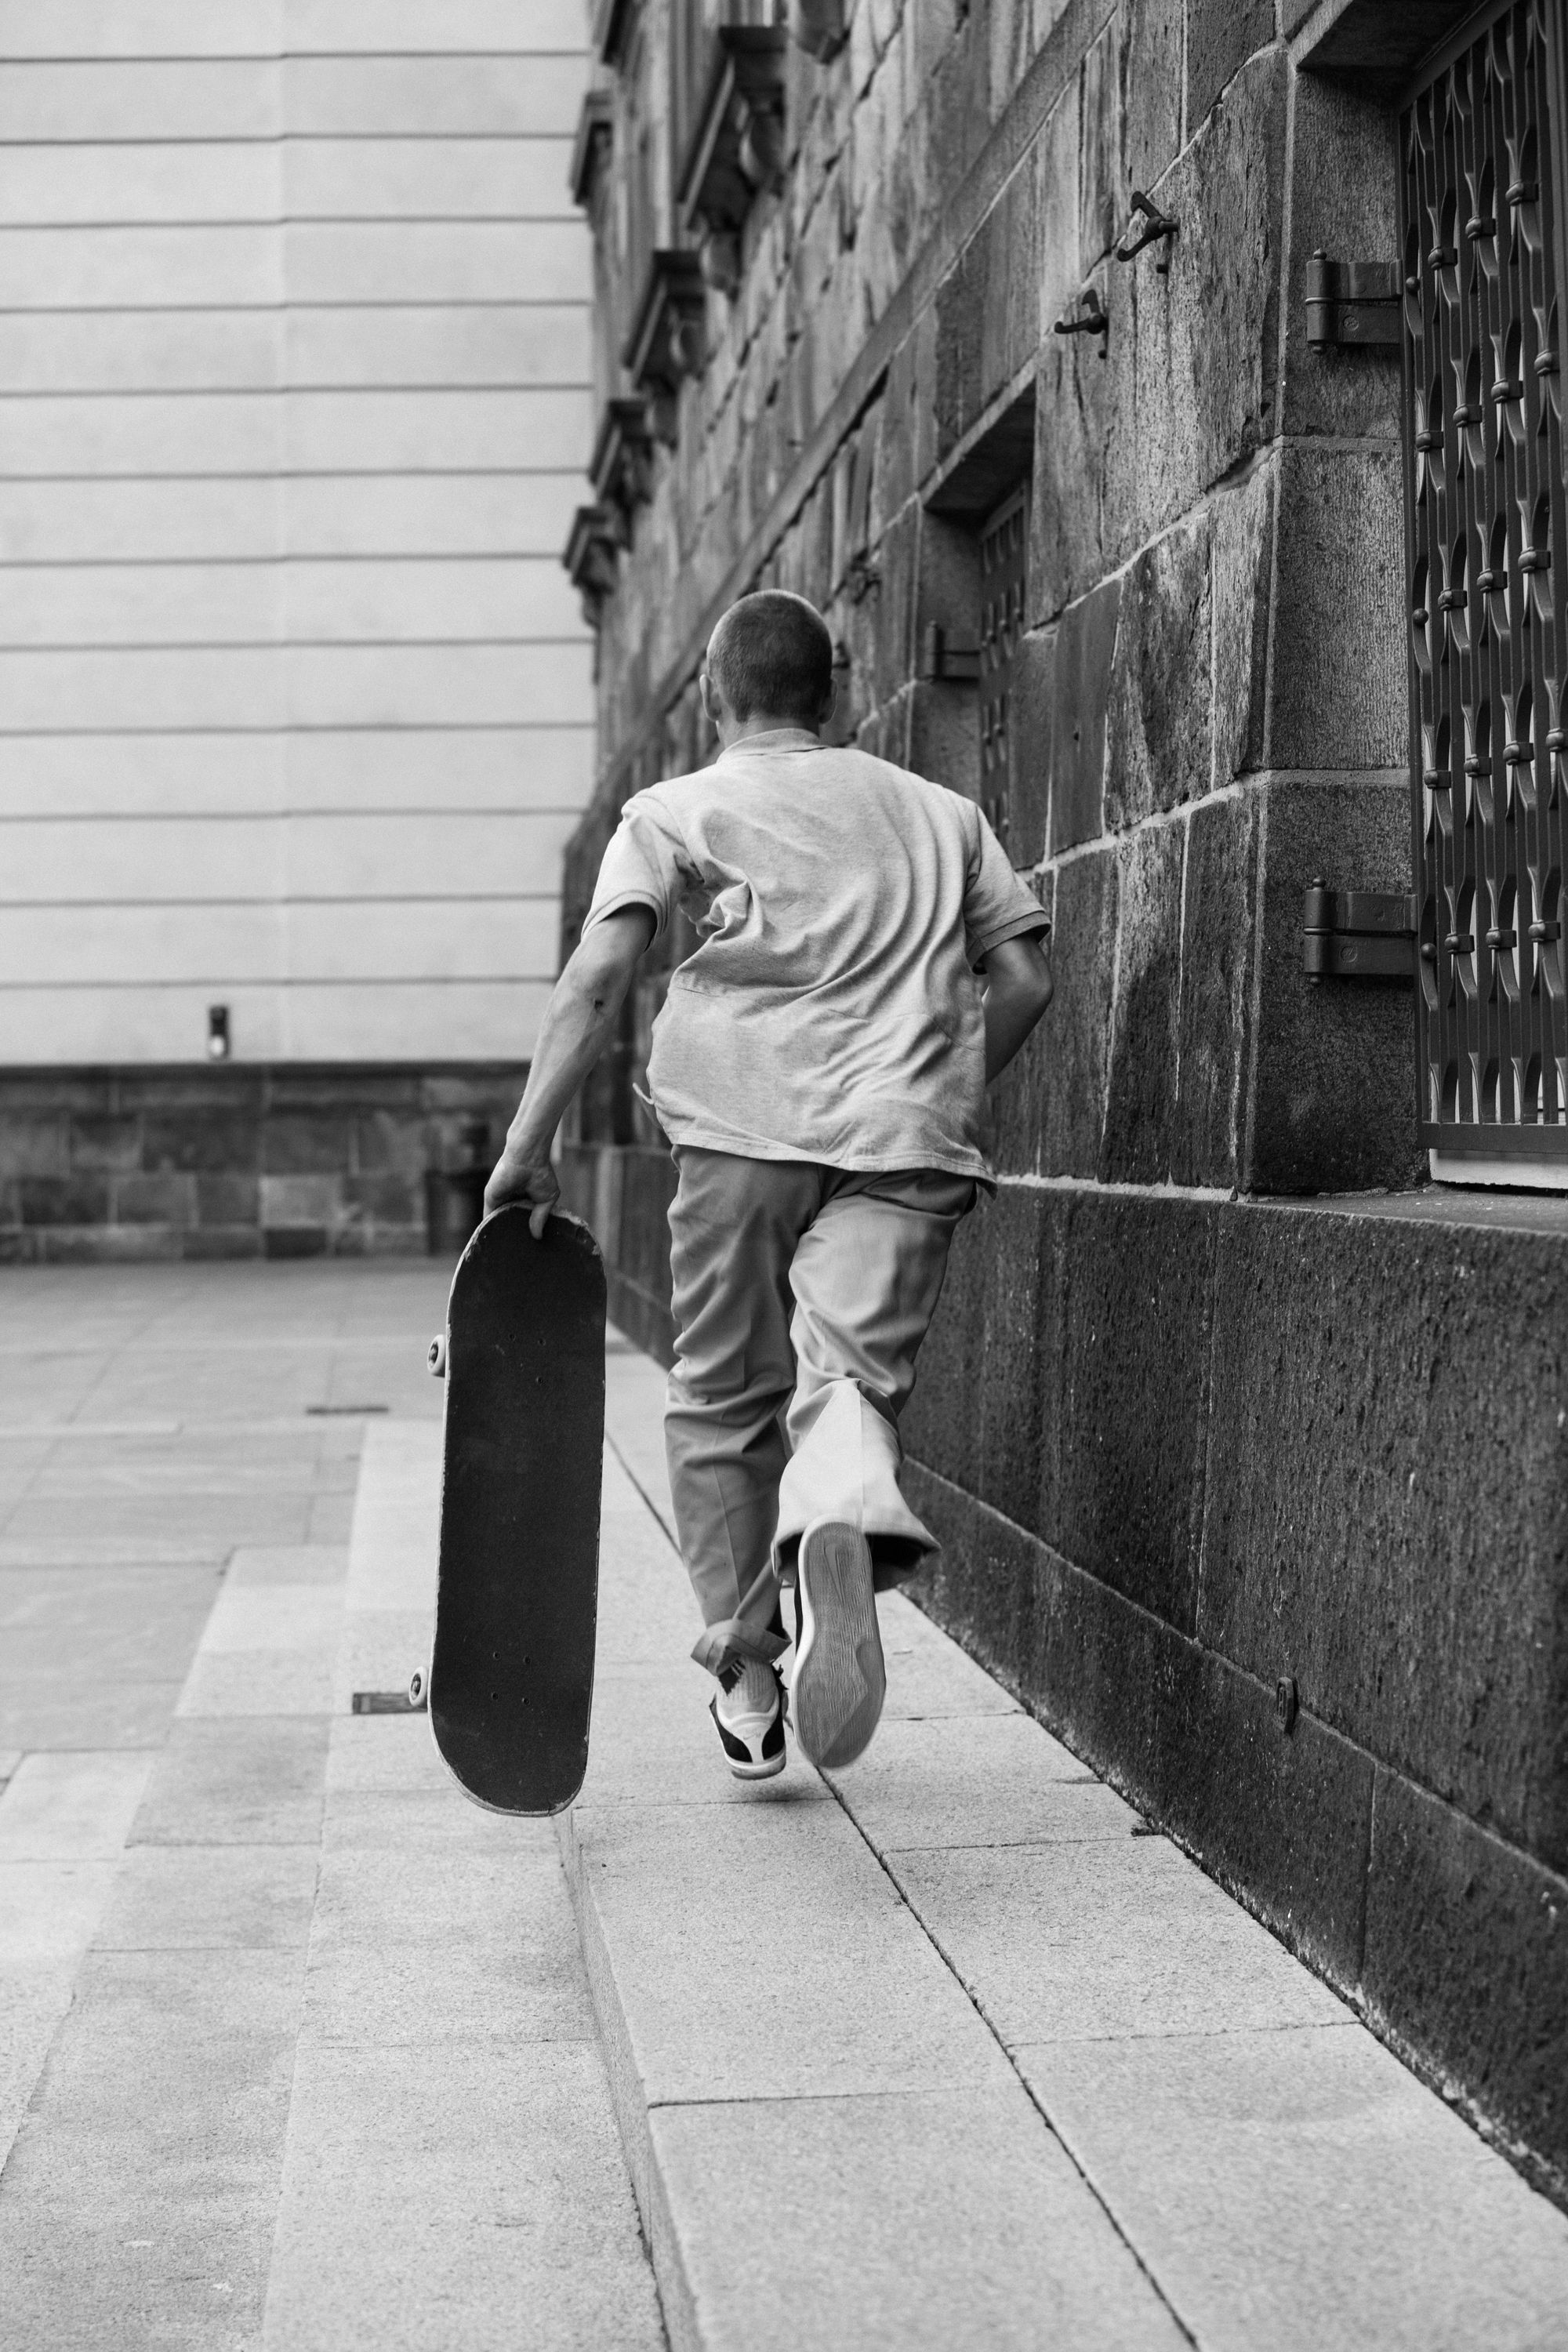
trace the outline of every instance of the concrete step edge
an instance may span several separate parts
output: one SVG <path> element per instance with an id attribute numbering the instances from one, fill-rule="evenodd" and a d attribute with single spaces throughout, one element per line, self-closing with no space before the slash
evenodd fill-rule
<path id="1" fill-rule="evenodd" d="M 614 2107 L 671 2352 L 705 2352 L 694 2295 L 681 2256 L 679 2232 L 653 2142 L 646 2091 L 633 2052 L 630 2032 L 616 1986 L 615 1968 L 590 1886 L 582 1848 L 576 1834 L 574 1810 L 570 1808 L 556 1819 L 556 1832 L 575 1919 Z"/>

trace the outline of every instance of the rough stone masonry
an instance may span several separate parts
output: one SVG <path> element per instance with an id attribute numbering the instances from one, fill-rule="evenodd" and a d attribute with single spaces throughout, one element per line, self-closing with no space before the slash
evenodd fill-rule
<path id="1" fill-rule="evenodd" d="M 795 588 L 826 612 L 840 649 L 841 730 L 870 750 L 982 797 L 1054 919 L 1058 1003 L 995 1099 L 996 1199 L 965 1228 L 908 1423 L 914 1497 L 948 1548 L 921 1602 L 1326 1977 L 1553 2194 L 1568 2198 L 1568 1384 L 1563 1361 L 1568 1227 L 1560 1202 L 1424 1184 L 1409 983 L 1309 988 L 1301 972 L 1301 894 L 1315 875 L 1367 890 L 1412 887 L 1401 376 L 1397 350 L 1309 348 L 1304 289 L 1310 257 L 1395 257 L 1401 92 L 1466 8 L 1439 0 L 877 0 L 704 11 L 672 0 L 603 0 L 574 177 L 596 236 L 599 436 L 568 560 L 598 629 L 600 786 L 570 855 L 565 947 L 627 793 L 708 757 L 694 677 L 716 614 L 750 585 Z M 619 1046 L 587 1088 L 569 1154 L 573 1192 L 613 1256 L 618 1319 L 668 1355 L 667 1155 L 636 1089 L 668 970 L 642 980 Z"/>

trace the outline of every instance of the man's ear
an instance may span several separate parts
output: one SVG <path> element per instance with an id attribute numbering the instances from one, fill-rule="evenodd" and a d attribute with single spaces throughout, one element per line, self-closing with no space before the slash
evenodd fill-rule
<path id="1" fill-rule="evenodd" d="M 818 721 L 819 730 L 827 728 L 837 710 L 838 699 L 838 681 L 836 675 L 830 682 L 821 708 Z"/>
<path id="2" fill-rule="evenodd" d="M 705 667 L 700 673 L 699 681 L 700 697 L 702 709 L 714 726 L 718 726 L 723 715 L 723 707 L 721 696 L 708 670 Z"/>

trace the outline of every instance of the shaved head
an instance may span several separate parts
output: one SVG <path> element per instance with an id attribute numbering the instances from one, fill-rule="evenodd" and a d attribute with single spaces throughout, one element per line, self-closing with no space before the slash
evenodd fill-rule
<path id="1" fill-rule="evenodd" d="M 708 645 L 707 666 L 710 680 L 737 719 L 743 722 L 757 714 L 816 729 L 833 683 L 833 645 L 829 631 L 817 610 L 805 599 L 784 591 L 768 590 L 743 596 L 720 620 Z"/>

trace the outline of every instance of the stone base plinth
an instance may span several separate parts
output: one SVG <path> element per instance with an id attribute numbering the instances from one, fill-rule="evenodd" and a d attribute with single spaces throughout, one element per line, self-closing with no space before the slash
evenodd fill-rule
<path id="1" fill-rule="evenodd" d="M 476 1172 L 491 1165 L 528 1074 L 524 1065 L 224 1065 L 0 1071 L 0 1263 L 416 1253 L 456 1246 Z"/>

